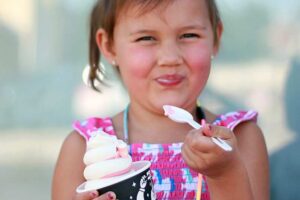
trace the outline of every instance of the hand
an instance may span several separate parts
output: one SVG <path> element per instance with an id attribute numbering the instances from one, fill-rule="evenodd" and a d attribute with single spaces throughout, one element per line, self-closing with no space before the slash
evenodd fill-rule
<path id="1" fill-rule="evenodd" d="M 108 192 L 99 196 L 98 192 L 96 191 L 89 191 L 91 192 L 87 192 L 78 194 L 78 193 L 74 196 L 72 200 L 116 200 L 116 196 L 115 193 L 111 192 Z"/>
<path id="2" fill-rule="evenodd" d="M 195 130 L 190 131 L 186 137 L 182 149 L 182 154 L 183 158 L 189 167 L 198 172 L 204 175 L 211 177 L 215 177 L 220 176 L 228 170 L 233 169 L 233 165 L 240 162 L 239 155 L 237 149 L 237 144 L 236 139 L 233 132 L 229 129 L 225 127 L 219 126 L 210 125 L 206 124 L 201 129 Z M 214 143 L 211 139 L 212 136 L 217 136 L 221 138 L 227 142 L 234 149 L 229 152 L 222 149 Z"/>

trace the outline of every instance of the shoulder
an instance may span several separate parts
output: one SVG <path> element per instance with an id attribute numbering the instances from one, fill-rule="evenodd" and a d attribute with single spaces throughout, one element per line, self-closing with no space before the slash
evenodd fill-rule
<path id="1" fill-rule="evenodd" d="M 61 148 L 60 153 L 58 160 L 59 161 L 58 164 L 61 163 L 67 164 L 70 166 L 72 166 L 74 164 L 78 164 L 83 165 L 82 159 L 86 149 L 86 142 L 84 138 L 79 135 L 77 131 L 74 130 L 66 137 L 63 143 Z"/>
<path id="2" fill-rule="evenodd" d="M 209 116 L 214 119 L 213 124 L 221 126 L 224 126 L 232 130 L 235 134 L 238 140 L 238 143 L 241 143 L 243 147 L 244 146 L 249 146 L 243 143 L 251 144 L 256 143 L 260 143 L 265 146 L 263 133 L 261 129 L 257 124 L 257 122 L 258 112 L 251 110 L 238 110 L 240 111 L 235 111 L 223 113 L 218 115 L 214 114 L 208 112 Z"/>
<path id="3" fill-rule="evenodd" d="M 232 130 L 235 134 L 238 140 L 238 145 L 243 149 L 246 147 L 254 148 L 253 147 L 248 145 L 258 144 L 263 148 L 266 146 L 262 130 L 261 129 L 258 125 L 257 122 L 258 112 L 257 112 L 253 110 L 238 110 L 240 111 L 235 111 L 223 113 L 218 115 L 212 114 L 210 114 L 214 117 L 213 124 L 221 126 L 224 126 Z"/>
<path id="4" fill-rule="evenodd" d="M 84 138 L 80 136 L 77 131 L 74 130 L 66 137 L 63 143 L 61 148 L 60 153 L 58 160 L 63 163 L 75 164 L 83 164 L 82 159 L 85 152 L 86 146 L 86 142 Z"/>
<path id="5" fill-rule="evenodd" d="M 240 123 L 235 127 L 234 132 L 238 135 L 240 134 L 255 133 L 259 135 L 262 135 L 262 131 L 258 124 L 255 121 L 250 120 Z"/>
<path id="6" fill-rule="evenodd" d="M 241 110 L 228 112 L 220 114 L 215 114 L 207 110 L 205 110 L 205 115 L 207 116 L 207 120 L 211 123 L 216 124 L 214 125 L 224 126 L 232 130 L 234 130 L 236 127 L 242 125 L 240 124 L 245 124 L 245 122 L 249 122 L 251 124 L 255 124 L 257 120 L 258 114 L 256 111 L 250 110 Z"/>
<path id="7" fill-rule="evenodd" d="M 62 148 L 73 149 L 80 149 L 77 147 L 85 147 L 86 143 L 85 139 L 82 137 L 80 135 L 76 130 L 74 130 L 70 133 L 68 134 L 63 143 Z"/>
<path id="8" fill-rule="evenodd" d="M 246 122 L 238 124 L 233 131 L 235 134 L 237 138 L 239 147 L 241 149 L 253 149 L 254 145 L 256 150 L 263 149 L 267 148 L 266 147 L 265 139 L 264 136 L 263 132 L 256 122 L 252 121 L 246 121 Z"/>
<path id="9" fill-rule="evenodd" d="M 242 110 L 238 111 L 229 112 L 222 114 L 218 115 L 215 121 L 213 122 L 217 125 L 226 126 L 226 127 L 231 129 L 232 130 L 244 123 L 247 122 L 255 122 L 252 124 L 255 124 L 257 120 L 258 113 L 255 111 L 251 110 L 245 111 L 246 110 Z"/>

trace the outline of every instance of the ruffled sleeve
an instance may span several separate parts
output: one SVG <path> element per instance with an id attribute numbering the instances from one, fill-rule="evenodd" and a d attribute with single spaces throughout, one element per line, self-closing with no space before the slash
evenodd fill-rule
<path id="1" fill-rule="evenodd" d="M 103 131 L 111 135 L 115 135 L 114 128 L 113 130 L 112 122 L 111 118 L 107 117 L 108 118 L 98 118 L 92 117 L 94 118 L 89 118 L 83 121 L 78 121 L 78 120 L 73 123 L 73 126 L 74 130 L 75 130 L 88 141 L 92 134 L 93 133 L 99 131 Z"/>
<path id="2" fill-rule="evenodd" d="M 256 111 L 250 110 L 248 111 L 242 111 L 230 112 L 225 114 L 219 115 L 213 124 L 221 126 L 224 126 L 232 130 L 238 125 L 243 122 L 249 121 L 253 121 L 256 122 L 257 120 L 258 113 Z"/>

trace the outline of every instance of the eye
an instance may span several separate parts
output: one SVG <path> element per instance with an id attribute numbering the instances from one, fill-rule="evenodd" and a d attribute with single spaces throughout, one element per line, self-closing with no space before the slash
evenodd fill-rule
<path id="1" fill-rule="evenodd" d="M 155 38 L 151 36 L 145 36 L 141 37 L 135 40 L 136 42 L 143 41 L 155 41 Z"/>
<path id="2" fill-rule="evenodd" d="M 184 34 L 179 38 L 185 39 L 183 38 L 199 38 L 200 36 L 198 34 L 194 33 L 186 33 Z"/>

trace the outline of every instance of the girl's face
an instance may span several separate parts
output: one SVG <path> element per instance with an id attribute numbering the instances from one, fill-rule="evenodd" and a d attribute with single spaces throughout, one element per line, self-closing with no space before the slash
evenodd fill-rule
<path id="1" fill-rule="evenodd" d="M 214 45 L 214 41 L 212 27 L 209 18 L 209 14 L 204 0 L 175 0 L 166 7 L 162 6 L 141 15 L 137 14 L 135 7 L 130 8 L 119 15 L 114 32 L 113 43 L 110 53 L 109 59 L 115 61 L 119 67 L 122 79 L 128 90 L 131 102 L 137 104 L 161 111 L 164 104 L 169 104 L 186 108 L 194 106 L 198 96 L 204 88 L 209 76 L 211 63 L 211 56 L 215 54 L 218 48 Z"/>

